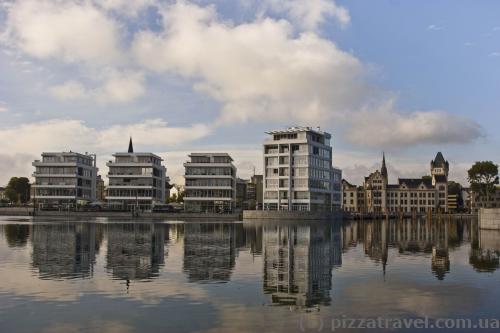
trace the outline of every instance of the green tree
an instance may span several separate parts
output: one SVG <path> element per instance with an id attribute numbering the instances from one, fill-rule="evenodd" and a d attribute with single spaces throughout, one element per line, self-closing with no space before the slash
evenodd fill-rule
<path id="1" fill-rule="evenodd" d="M 491 161 L 477 161 L 468 171 L 468 178 L 472 191 L 481 195 L 486 196 L 488 202 L 489 200 L 489 195 L 493 193 L 496 189 L 496 187 L 499 183 L 498 166 Z"/>
<path id="2" fill-rule="evenodd" d="M 461 196 L 462 188 L 461 184 L 458 183 L 453 181 L 449 181 L 448 184 L 448 192 L 449 194 Z"/>
<path id="3" fill-rule="evenodd" d="M 5 190 L 5 194 L 9 201 L 19 203 L 27 203 L 30 199 L 30 186 L 29 179 L 25 177 L 12 177 L 9 182 Z"/>

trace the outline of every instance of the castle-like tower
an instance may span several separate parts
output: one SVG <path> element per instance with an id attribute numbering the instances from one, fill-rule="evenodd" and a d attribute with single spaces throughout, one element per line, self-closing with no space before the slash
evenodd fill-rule
<path id="1" fill-rule="evenodd" d="M 439 176 L 443 176 L 447 178 L 448 177 L 449 169 L 449 165 L 448 161 L 445 160 L 443 154 L 440 152 L 438 152 L 434 160 L 430 162 L 431 172 L 432 177 Z"/>

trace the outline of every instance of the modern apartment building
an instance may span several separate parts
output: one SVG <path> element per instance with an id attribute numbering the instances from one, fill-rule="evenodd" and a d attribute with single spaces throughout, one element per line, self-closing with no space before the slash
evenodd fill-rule
<path id="1" fill-rule="evenodd" d="M 332 198 L 332 208 L 337 211 L 342 209 L 342 171 L 341 169 L 332 167 L 332 177 L 331 175 L 332 183 L 332 191 L 333 189 Z"/>
<path id="2" fill-rule="evenodd" d="M 97 174 L 96 159 L 95 155 L 83 154 L 71 152 L 48 152 L 42 153 L 42 160 L 36 160 L 31 164 L 36 168 L 33 177 L 36 179 L 33 185 L 34 191 L 34 195 L 33 199 L 37 207 L 46 208 L 52 207 L 63 208 L 71 208 L 96 200 L 96 178 Z"/>
<path id="3" fill-rule="evenodd" d="M 128 152 L 124 153 L 116 153 L 112 156 L 116 159 L 107 163 L 109 170 L 108 176 L 109 182 L 106 193 L 109 206 L 115 209 L 126 210 L 150 210 L 154 204 L 165 203 L 166 181 L 166 169 L 162 164 L 162 158 L 152 153 L 147 152 L 143 153 L 139 152 L 134 152 L 132 142 L 130 139 Z"/>
<path id="4" fill-rule="evenodd" d="M 264 142 L 264 210 L 324 211 L 332 211 L 333 186 L 332 175 L 332 148 L 330 144 L 331 135 L 318 129 L 314 130 L 309 127 L 292 127 L 287 129 L 267 132 L 271 137 Z"/>
<path id="5" fill-rule="evenodd" d="M 217 213 L 230 212 L 235 208 L 236 198 L 236 168 L 233 164 L 233 159 L 226 153 L 193 153 L 189 155 L 190 160 L 184 164 L 185 170 L 185 184 L 184 207 L 186 212 L 215 212 Z"/>

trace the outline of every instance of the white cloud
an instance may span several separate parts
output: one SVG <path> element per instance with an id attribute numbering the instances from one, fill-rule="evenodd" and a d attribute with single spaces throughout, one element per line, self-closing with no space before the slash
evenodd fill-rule
<path id="1" fill-rule="evenodd" d="M 0 150 L 0 161 L 11 161 L 7 163 L 0 163 L 0 181 L 6 182 L 9 177 L 22 173 L 27 175 L 32 173 L 31 161 L 39 156 L 44 151 L 72 151 L 97 153 L 101 171 L 106 169 L 104 162 L 113 152 L 126 150 L 129 136 L 133 136 L 135 150 L 148 149 L 158 147 L 170 148 L 200 139 L 210 134 L 212 129 L 206 125 L 196 124 L 186 127 L 170 127 L 166 122 L 156 119 L 146 120 L 141 123 L 125 125 L 116 125 L 100 129 L 87 126 L 84 122 L 77 120 L 69 120 L 55 119 L 39 123 L 27 123 L 14 127 L 0 129 L 0 140 L 2 144 Z"/>
<path id="2" fill-rule="evenodd" d="M 63 101 L 72 100 L 83 100 L 96 101 L 102 104 L 117 103 L 126 103 L 136 99 L 145 94 L 144 81 L 144 76 L 141 72 L 125 71 L 120 71 L 110 70 L 104 76 L 104 80 L 99 87 L 91 89 L 87 88 L 81 83 L 73 80 L 67 81 L 63 84 L 50 87 L 49 92 L 56 98 Z"/>
<path id="3" fill-rule="evenodd" d="M 350 125 L 346 134 L 350 141 L 363 146 L 383 148 L 412 146 L 420 144 L 466 144 L 482 136 L 482 127 L 470 119 L 438 111 L 432 112 L 425 112 L 419 111 L 403 114 L 394 110 L 394 101 L 389 101 L 375 110 L 366 110 L 352 114 L 349 120 Z"/>
<path id="4" fill-rule="evenodd" d="M 163 10 L 164 30 L 161 34 L 146 30 L 136 35 L 133 45 L 135 56 L 143 66 L 159 73 L 166 72 L 196 79 L 195 90 L 206 93 L 223 104 L 220 122 L 229 122 L 255 120 L 293 120 L 304 122 L 328 118 L 332 112 L 341 112 L 354 105 L 365 87 L 360 78 L 363 73 L 363 66 L 355 57 L 339 49 L 331 42 L 311 33 L 304 33 L 294 38 L 293 28 L 287 21 L 268 18 L 235 26 L 230 25 L 218 19 L 213 7 L 201 7 L 185 3 L 178 3 Z"/>
<path id="5" fill-rule="evenodd" d="M 156 73 L 171 73 L 193 79 L 196 90 L 207 94 L 223 104 L 217 124 L 253 121 L 273 121 L 314 125 L 323 125 L 327 127 L 346 128 L 347 137 L 354 143 L 370 146 L 405 146 L 418 144 L 451 143 L 467 143 L 479 137 L 481 129 L 475 122 L 443 112 L 417 112 L 404 113 L 397 110 L 391 94 L 368 86 L 365 79 L 368 69 L 356 57 L 339 49 L 334 43 L 311 32 L 294 35 L 292 26 L 288 21 L 265 18 L 248 23 L 233 25 L 219 19 L 213 6 L 201 7 L 182 1 L 165 8 L 162 12 L 164 30 L 160 32 L 144 31 L 136 35 L 133 44 L 133 51 L 140 64 Z"/>
<path id="6" fill-rule="evenodd" d="M 120 60 L 120 42 L 121 36 L 120 25 L 109 16 L 88 2 L 84 2 L 45 0 L 24 0 L 15 2 L 8 10 L 8 17 L 6 23 L 6 35 L 9 42 L 27 54 L 41 59 L 54 58 L 69 62 L 112 63 Z"/>
<path id="7" fill-rule="evenodd" d="M 335 1 L 327 0 L 264 0 L 264 3 L 268 5 L 273 11 L 283 12 L 287 13 L 289 17 L 296 25 L 305 30 L 316 30 L 321 24 L 325 22 L 328 17 L 334 17 L 343 27 L 350 23 L 350 16 L 348 10 L 344 7 L 336 5 Z"/>
<path id="8" fill-rule="evenodd" d="M 440 26 L 435 24 L 431 24 L 427 26 L 427 30 L 432 31 L 438 31 L 443 29 L 444 28 Z"/>
<path id="9" fill-rule="evenodd" d="M 8 111 L 7 107 L 0 105 L 0 113 L 4 113 L 8 112 Z"/>
<path id="10" fill-rule="evenodd" d="M 114 11 L 118 13 L 133 17 L 137 15 L 141 11 L 148 7 L 156 4 L 156 0 L 94 0 L 94 3 L 99 6 L 108 11 Z"/>
<path id="11" fill-rule="evenodd" d="M 488 55 L 491 57 L 499 57 L 500 56 L 500 52 L 493 52 Z"/>
<path id="12" fill-rule="evenodd" d="M 84 99 L 88 97 L 88 93 L 85 87 L 79 82 L 71 80 L 59 85 L 53 86 L 49 88 L 49 92 L 55 97 L 63 101 L 67 100 Z"/>

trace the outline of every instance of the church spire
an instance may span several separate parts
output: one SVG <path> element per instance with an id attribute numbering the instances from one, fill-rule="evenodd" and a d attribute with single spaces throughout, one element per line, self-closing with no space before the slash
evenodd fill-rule
<path id="1" fill-rule="evenodd" d="M 128 153 L 132 153 L 134 152 L 133 149 L 132 137 L 130 137 L 129 145 L 128 149 Z"/>
<path id="2" fill-rule="evenodd" d="M 385 156 L 385 152 L 383 152 L 383 159 L 382 164 L 381 171 L 382 177 L 383 175 L 386 179 L 388 176 L 388 174 L 386 165 Z"/>

